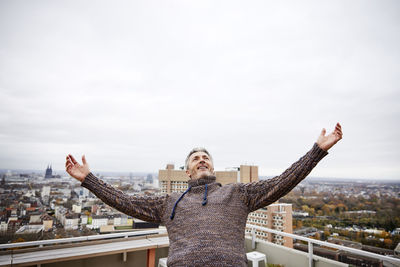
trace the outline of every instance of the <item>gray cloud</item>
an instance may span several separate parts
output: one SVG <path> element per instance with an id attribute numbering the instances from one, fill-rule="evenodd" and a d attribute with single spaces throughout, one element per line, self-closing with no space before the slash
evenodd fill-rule
<path id="1" fill-rule="evenodd" d="M 111 3 L 107 1 L 37 1 L 33 2 L 1 1 L 0 8 L 0 168 L 44 168 L 50 161 L 56 169 L 63 169 L 65 154 L 86 154 L 93 170 L 156 171 L 170 161 L 182 166 L 186 152 L 195 146 L 207 146 L 214 156 L 218 170 L 248 162 L 259 165 L 261 175 L 276 175 L 305 153 L 317 138 L 322 127 L 332 130 L 337 120 L 343 124 L 344 138 L 311 174 L 317 176 L 399 179 L 399 115 L 400 43 L 398 9 L 398 1 L 349 1 L 323 2 L 319 1 L 287 2 L 202 1 L 197 3 L 182 1 L 144 1 Z"/>

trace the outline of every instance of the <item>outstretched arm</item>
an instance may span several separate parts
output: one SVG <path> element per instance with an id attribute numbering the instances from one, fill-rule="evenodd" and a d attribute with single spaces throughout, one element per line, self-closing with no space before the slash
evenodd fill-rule
<path id="1" fill-rule="evenodd" d="M 239 192 L 243 201 L 248 207 L 250 212 L 266 206 L 276 201 L 288 193 L 300 182 L 306 177 L 322 158 L 328 154 L 327 151 L 342 138 L 342 133 L 340 124 L 338 123 L 333 132 L 326 136 L 325 135 L 327 130 L 323 129 L 317 141 L 309 152 L 308 152 L 280 175 L 270 179 L 261 181 L 244 184 L 239 184 Z"/>
<path id="2" fill-rule="evenodd" d="M 84 155 L 82 158 L 82 165 L 78 163 L 72 155 L 68 155 L 66 163 L 66 171 L 73 177 L 82 182 L 82 186 L 86 188 L 92 192 L 106 204 L 128 215 L 142 220 L 161 223 L 162 213 L 167 196 L 134 196 L 128 195 L 97 178 L 90 171 Z"/>

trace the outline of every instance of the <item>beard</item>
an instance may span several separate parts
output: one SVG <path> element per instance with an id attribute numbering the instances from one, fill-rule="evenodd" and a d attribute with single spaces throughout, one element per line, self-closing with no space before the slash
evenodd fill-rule
<path id="1" fill-rule="evenodd" d="M 190 179 L 198 179 L 208 177 L 213 175 L 213 172 L 209 170 L 202 172 L 196 172 L 192 174 Z"/>

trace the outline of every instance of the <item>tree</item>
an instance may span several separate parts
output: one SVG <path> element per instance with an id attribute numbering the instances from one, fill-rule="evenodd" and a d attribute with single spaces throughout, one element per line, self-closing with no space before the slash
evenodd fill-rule
<path id="1" fill-rule="evenodd" d="M 320 240 L 321 238 L 321 236 L 319 232 L 316 232 L 315 237 L 315 239 Z"/>
<path id="2" fill-rule="evenodd" d="M 303 224 L 301 220 L 297 220 L 296 227 L 297 228 L 302 228 L 303 226 Z"/>
<path id="3" fill-rule="evenodd" d="M 386 248 L 390 249 L 392 245 L 393 241 L 391 239 L 387 238 L 385 239 L 384 240 L 384 244 Z"/>

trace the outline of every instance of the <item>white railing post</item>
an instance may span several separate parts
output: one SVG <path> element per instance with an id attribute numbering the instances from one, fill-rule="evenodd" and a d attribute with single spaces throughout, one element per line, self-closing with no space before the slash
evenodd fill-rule
<path id="1" fill-rule="evenodd" d="M 313 267 L 313 246 L 312 242 L 308 242 L 309 262 L 309 267 Z"/>

